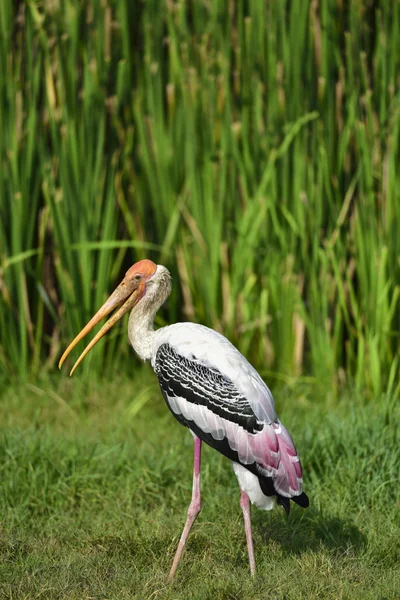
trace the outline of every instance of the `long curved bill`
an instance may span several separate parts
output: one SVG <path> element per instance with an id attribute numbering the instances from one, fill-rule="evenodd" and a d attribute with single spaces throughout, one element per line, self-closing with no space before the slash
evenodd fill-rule
<path id="1" fill-rule="evenodd" d="M 140 286 L 133 290 L 133 282 L 129 282 L 124 279 L 104 304 L 81 331 L 70 344 L 63 354 L 59 362 L 59 369 L 71 351 L 98 323 L 115 309 L 118 309 L 103 326 L 87 346 L 81 354 L 70 372 L 71 377 L 77 367 L 88 353 L 103 336 L 112 328 L 114 324 L 124 316 L 128 311 L 132 309 L 143 296 L 143 290 Z"/>

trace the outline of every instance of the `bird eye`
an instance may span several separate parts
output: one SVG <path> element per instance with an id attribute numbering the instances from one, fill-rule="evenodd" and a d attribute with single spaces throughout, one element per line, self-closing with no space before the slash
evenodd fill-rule
<path id="1" fill-rule="evenodd" d="M 140 274 L 136 274 L 134 278 L 137 282 L 139 280 L 142 278 L 142 275 Z"/>

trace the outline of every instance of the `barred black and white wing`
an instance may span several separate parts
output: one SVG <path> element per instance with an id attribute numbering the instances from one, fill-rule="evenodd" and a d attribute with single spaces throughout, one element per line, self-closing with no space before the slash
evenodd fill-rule
<path id="1" fill-rule="evenodd" d="M 198 437 L 233 461 L 257 476 L 262 492 L 267 496 L 276 496 L 279 503 L 289 510 L 289 498 L 304 506 L 309 502 L 301 488 L 302 478 L 301 465 L 291 437 L 277 417 L 274 409 L 272 395 L 257 373 L 238 351 L 223 336 L 202 326 L 190 324 L 178 324 L 163 329 L 151 363 L 158 377 L 163 396 L 174 417 L 182 424 L 190 428 Z"/>

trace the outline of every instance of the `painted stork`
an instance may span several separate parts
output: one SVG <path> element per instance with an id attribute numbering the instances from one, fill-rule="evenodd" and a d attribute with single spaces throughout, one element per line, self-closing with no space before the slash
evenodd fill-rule
<path id="1" fill-rule="evenodd" d="M 128 333 L 132 346 L 141 359 L 150 361 L 159 381 L 161 391 L 169 409 L 179 422 L 190 429 L 194 439 L 194 466 L 192 496 L 186 520 L 169 576 L 170 581 L 174 576 L 190 530 L 201 508 L 200 491 L 200 474 L 201 446 L 203 441 L 230 459 L 241 490 L 240 506 L 243 512 L 251 575 L 255 574 L 255 565 L 250 516 L 250 502 L 265 510 L 271 510 L 275 504 L 282 505 L 288 514 L 290 509 L 290 500 L 305 508 L 309 503 L 308 497 L 302 490 L 302 467 L 291 436 L 279 420 L 275 411 L 273 397 L 269 389 L 257 372 L 238 350 L 222 335 L 202 325 L 190 323 L 179 323 L 154 330 L 153 325 L 155 314 L 169 296 L 171 289 L 171 276 L 166 268 L 146 259 L 135 263 L 127 272 L 123 280 L 105 303 L 66 349 L 59 363 L 60 368 L 69 353 L 92 328 L 116 308 L 116 310 L 83 351 L 71 371 L 71 375 L 89 351 L 124 314 L 130 311 Z"/>

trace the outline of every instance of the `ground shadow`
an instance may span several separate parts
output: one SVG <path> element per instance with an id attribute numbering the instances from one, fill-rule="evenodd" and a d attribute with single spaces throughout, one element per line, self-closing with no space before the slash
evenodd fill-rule
<path id="1" fill-rule="evenodd" d="M 311 550 L 317 551 L 322 546 L 334 552 L 342 553 L 350 550 L 358 555 L 366 546 L 367 538 L 351 520 L 330 516 L 323 512 L 310 508 L 304 513 L 299 515 L 297 510 L 293 510 L 287 519 L 282 519 L 277 515 L 269 521 L 264 518 L 264 514 L 253 512 L 253 528 L 260 533 L 266 542 L 272 540 L 279 544 L 286 553 L 293 554 L 299 554 Z"/>

